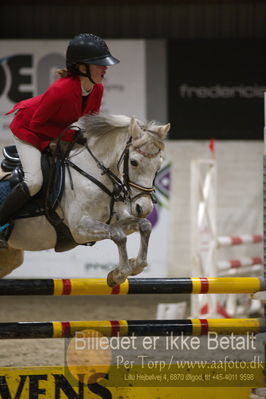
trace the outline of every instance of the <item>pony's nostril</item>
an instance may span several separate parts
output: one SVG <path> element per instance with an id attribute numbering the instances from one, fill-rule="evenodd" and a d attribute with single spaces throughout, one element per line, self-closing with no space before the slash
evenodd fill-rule
<path id="1" fill-rule="evenodd" d="M 142 212 L 142 207 L 138 204 L 136 204 L 136 209 L 138 217 L 142 216 L 143 210 Z"/>

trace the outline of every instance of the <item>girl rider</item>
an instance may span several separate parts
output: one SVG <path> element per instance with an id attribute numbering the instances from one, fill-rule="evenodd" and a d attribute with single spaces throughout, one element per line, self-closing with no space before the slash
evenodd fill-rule
<path id="1" fill-rule="evenodd" d="M 73 141 L 75 131 L 68 127 L 79 119 L 82 115 L 95 113 L 99 112 L 103 93 L 103 87 L 102 83 L 108 66 L 116 64 L 120 61 L 112 56 L 104 40 L 93 34 L 84 33 L 76 36 L 69 42 L 66 54 L 66 68 L 58 71 L 60 78 L 53 83 L 44 94 L 19 102 L 7 114 L 17 111 L 10 127 L 24 171 L 24 180 L 13 188 L 0 208 L 0 226 L 6 225 L 14 213 L 23 207 L 30 197 L 38 193 L 42 186 L 43 180 L 41 165 L 41 152 L 48 147 L 50 142 L 63 134 L 62 141 Z M 7 248 L 7 243 L 2 232 L 0 235 L 0 248 Z"/>

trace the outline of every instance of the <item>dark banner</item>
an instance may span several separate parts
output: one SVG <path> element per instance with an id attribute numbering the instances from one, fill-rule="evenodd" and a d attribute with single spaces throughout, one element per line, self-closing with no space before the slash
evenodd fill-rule
<path id="1" fill-rule="evenodd" d="M 169 119 L 172 125 L 170 138 L 184 140 L 207 139 L 214 138 L 218 139 L 251 140 L 263 139 L 264 114 L 263 95 L 266 90 L 266 41 L 260 40 L 187 40 L 183 41 L 169 41 L 168 46 L 168 99 Z"/>

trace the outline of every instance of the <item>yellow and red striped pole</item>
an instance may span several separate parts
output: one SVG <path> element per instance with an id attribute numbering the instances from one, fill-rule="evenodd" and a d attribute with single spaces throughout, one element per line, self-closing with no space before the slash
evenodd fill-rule
<path id="1" fill-rule="evenodd" d="M 187 293 L 191 294 L 248 293 L 253 293 L 265 290 L 265 283 L 264 279 L 257 277 L 225 277 L 215 278 L 207 277 L 201 277 L 199 278 L 129 278 L 124 283 L 113 288 L 108 287 L 105 278 L 93 278 L 87 279 L 83 278 L 75 279 L 4 279 L 0 280 L 0 296 L 7 295 L 51 295 L 58 296 L 71 295 L 75 296 L 80 295 L 109 295 L 154 294 L 180 294 Z"/>
<path id="2" fill-rule="evenodd" d="M 225 335 L 233 333 L 238 334 L 254 333 L 265 332 L 265 321 L 255 319 L 192 319 L 170 320 L 131 320 L 95 321 L 62 321 L 40 322 L 30 322 L 0 323 L 0 339 L 37 338 L 66 338 L 75 336 L 76 333 L 86 330 L 95 330 L 106 336 L 156 336 L 179 335 L 205 335 L 210 332 L 214 332 Z"/>

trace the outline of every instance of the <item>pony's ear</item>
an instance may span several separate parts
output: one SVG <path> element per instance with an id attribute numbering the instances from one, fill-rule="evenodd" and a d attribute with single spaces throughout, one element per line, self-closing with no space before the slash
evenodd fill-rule
<path id="1" fill-rule="evenodd" d="M 134 117 L 132 117 L 130 123 L 129 128 L 129 132 L 131 136 L 135 139 L 140 138 L 141 136 L 141 129 L 136 120 Z"/>
<path id="2" fill-rule="evenodd" d="M 165 139 L 167 136 L 168 132 L 170 129 L 170 123 L 167 124 L 162 126 L 161 126 L 158 133 L 160 134 L 158 135 L 162 138 L 160 139 Z"/>

